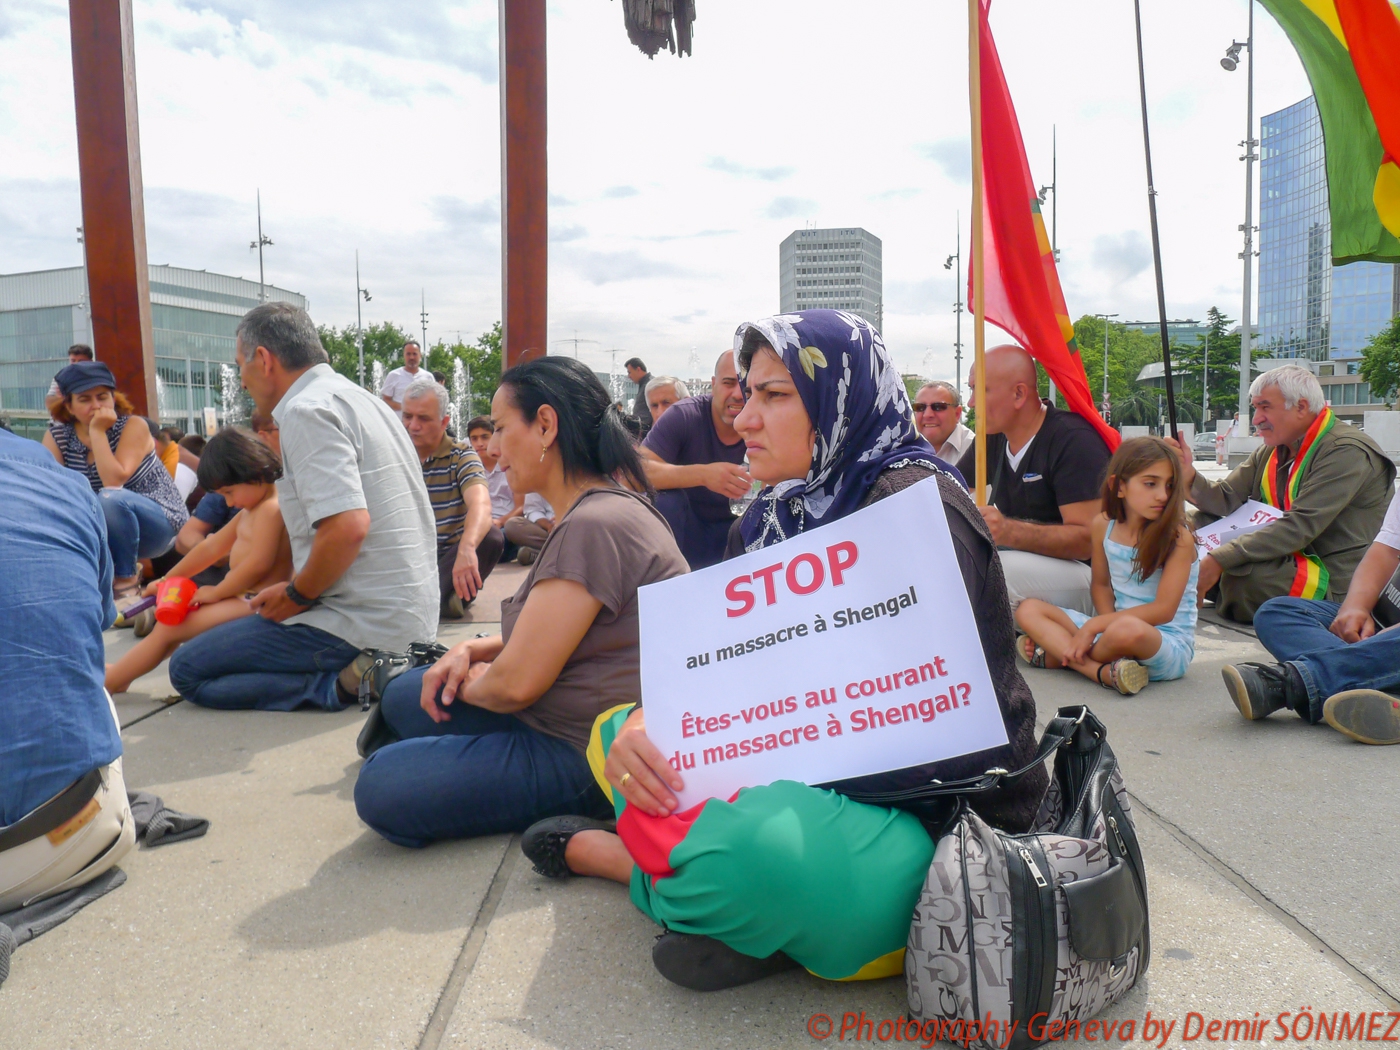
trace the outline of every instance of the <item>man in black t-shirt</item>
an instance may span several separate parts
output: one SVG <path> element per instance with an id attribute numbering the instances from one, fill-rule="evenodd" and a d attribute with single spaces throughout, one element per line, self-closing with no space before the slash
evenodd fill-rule
<path id="1" fill-rule="evenodd" d="M 627 377 L 637 385 L 637 392 L 631 413 L 637 421 L 642 439 L 646 436 L 653 424 L 646 397 L 648 385 L 652 377 L 641 359 L 635 357 L 624 363 Z"/>
<path id="2" fill-rule="evenodd" d="M 680 550 L 693 570 L 715 564 L 722 559 L 732 515 L 729 500 L 743 498 L 749 491 L 753 480 L 745 468 L 746 444 L 731 424 L 746 404 L 731 351 L 727 351 L 717 360 L 711 393 L 677 401 L 659 417 L 641 447 L 644 464 L 653 487 L 658 490 L 656 505 L 670 524 Z"/>
<path id="3" fill-rule="evenodd" d="M 1111 453 L 1098 431 L 1079 415 L 1050 406 L 1039 399 L 1034 361 L 1020 346 L 1002 345 L 986 352 L 986 406 L 976 405 L 978 422 L 987 426 L 987 469 L 991 492 L 988 506 L 979 507 L 998 545 L 1013 610 L 1025 598 L 1036 598 L 1092 616 L 1095 612 L 1090 592 L 1091 522 L 1101 508 L 1101 488 Z M 969 480 L 975 475 L 975 449 L 969 449 L 957 465 Z"/>

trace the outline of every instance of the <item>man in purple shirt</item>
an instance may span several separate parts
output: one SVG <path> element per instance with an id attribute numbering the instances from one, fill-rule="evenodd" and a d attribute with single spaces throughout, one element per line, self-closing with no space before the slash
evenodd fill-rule
<path id="1" fill-rule="evenodd" d="M 729 500 L 742 498 L 749 493 L 753 481 L 746 468 L 746 446 L 732 424 L 746 402 L 738 377 L 732 351 L 725 351 L 716 362 L 711 393 L 683 399 L 670 407 L 656 422 L 642 445 L 643 460 L 650 482 L 658 492 L 656 505 L 671 526 L 679 548 L 693 571 L 720 562 L 733 518 Z"/>

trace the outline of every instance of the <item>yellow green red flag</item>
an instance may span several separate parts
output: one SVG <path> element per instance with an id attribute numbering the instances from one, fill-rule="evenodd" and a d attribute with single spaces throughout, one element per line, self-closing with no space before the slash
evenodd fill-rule
<path id="1" fill-rule="evenodd" d="M 1400 262 L 1400 10 L 1387 0 L 1260 0 L 1288 35 L 1298 53 L 1311 83 L 1323 128 L 1330 204 L 1332 253 L 1336 264 L 1357 261 Z"/>

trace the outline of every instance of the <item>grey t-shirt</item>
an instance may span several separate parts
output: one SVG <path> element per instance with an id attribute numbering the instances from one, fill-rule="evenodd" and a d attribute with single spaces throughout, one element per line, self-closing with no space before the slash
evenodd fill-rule
<path id="1" fill-rule="evenodd" d="M 533 704 L 516 713 L 517 718 L 538 731 L 564 740 L 584 752 L 596 717 L 616 705 L 640 702 L 640 657 L 637 591 L 640 586 L 687 573 L 688 567 L 665 520 L 643 496 L 621 488 L 600 488 L 586 491 L 549 534 L 527 578 L 513 597 L 502 602 L 502 636 L 507 644 L 532 587 L 538 581 L 554 578 L 571 580 L 584 586 L 603 607 L 550 688 Z"/>
<path id="2" fill-rule="evenodd" d="M 291 542 L 294 565 L 299 572 L 309 556 L 317 522 L 341 512 L 363 509 L 370 513 L 370 529 L 353 564 L 321 597 L 319 605 L 284 622 L 315 626 L 358 647 L 404 651 L 411 642 L 435 639 L 439 599 L 436 565 L 435 521 L 416 452 L 403 425 L 383 401 L 334 372 L 328 364 L 318 364 L 299 377 L 271 413 L 280 428 L 284 477 L 277 482 L 279 503 Z"/>

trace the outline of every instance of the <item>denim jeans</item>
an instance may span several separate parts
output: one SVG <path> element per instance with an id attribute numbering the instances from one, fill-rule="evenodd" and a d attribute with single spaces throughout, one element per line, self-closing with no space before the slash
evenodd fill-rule
<path id="1" fill-rule="evenodd" d="M 308 703 L 336 712 L 344 708 L 335 691 L 335 677 L 358 655 L 358 648 L 327 632 L 305 624 L 278 624 L 255 615 L 219 625 L 183 644 L 170 659 L 169 678 L 183 698 L 201 706 L 223 709 L 291 710 Z"/>
<path id="2" fill-rule="evenodd" d="M 106 487 L 100 491 L 99 500 L 106 522 L 108 543 L 114 566 L 114 576 L 125 578 L 136 575 L 138 559 L 156 557 L 172 547 L 176 534 L 158 503 L 147 497 L 123 488 Z"/>
<path id="3" fill-rule="evenodd" d="M 718 522 L 701 520 L 695 513 L 691 503 L 684 490 L 664 490 L 657 493 L 655 505 L 670 526 L 677 544 L 692 571 L 718 564 L 723 558 L 733 518 Z"/>
<path id="4" fill-rule="evenodd" d="M 536 821 L 553 815 L 606 813 L 610 810 L 583 754 L 565 741 L 536 731 L 512 715 L 496 713 L 458 702 L 449 706 L 450 721 L 436 724 L 421 708 L 419 700 L 426 667 L 402 674 L 389 685 L 381 702 L 385 719 L 403 739 L 374 752 L 362 767 L 354 791 L 359 818 L 388 840 L 407 847 L 423 847 L 435 840 L 522 831 Z"/>
<path id="5" fill-rule="evenodd" d="M 1260 641 L 1278 661 L 1294 664 L 1307 687 L 1310 709 L 1309 722 L 1321 722 L 1323 704 L 1330 696 L 1343 691 L 1362 688 L 1390 690 L 1400 687 L 1400 628 L 1379 633 L 1359 642 L 1349 644 L 1327 630 L 1341 607 L 1338 602 L 1279 597 L 1266 601 L 1255 614 L 1254 627 Z"/>

